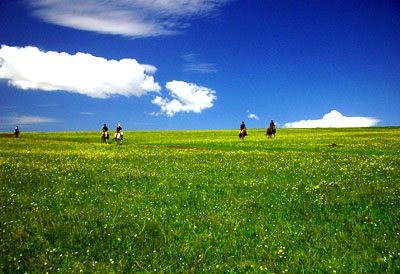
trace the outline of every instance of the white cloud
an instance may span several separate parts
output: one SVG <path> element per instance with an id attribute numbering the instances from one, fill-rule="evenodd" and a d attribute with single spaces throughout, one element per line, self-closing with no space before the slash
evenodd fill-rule
<path id="1" fill-rule="evenodd" d="M 312 120 L 304 120 L 293 122 L 285 123 L 285 127 L 290 128 L 329 128 L 352 127 L 369 127 L 377 125 L 380 120 L 370 117 L 348 117 L 343 115 L 336 110 L 332 110 L 332 111 L 324 115 L 322 119 Z"/>
<path id="2" fill-rule="evenodd" d="M 13 47 L 2 45 L 0 49 L 0 79 L 8 79 L 10 85 L 23 89 L 35 89 L 49 91 L 60 90 L 70 92 L 83 94 L 95 98 L 107 98 L 114 95 L 135 96 L 139 96 L 144 95 L 150 92 L 159 92 L 161 88 L 154 80 L 153 76 L 149 75 L 156 71 L 155 67 L 147 64 L 141 65 L 134 59 L 109 60 L 89 54 L 77 52 L 74 56 L 64 52 L 57 52 L 51 51 L 45 52 L 35 47 L 30 46 L 24 47 Z"/>
<path id="3" fill-rule="evenodd" d="M 200 113 L 204 109 L 211 108 L 216 98 L 214 90 L 191 83 L 189 83 L 182 81 L 178 81 L 174 80 L 166 84 L 166 88 L 167 88 L 172 99 L 164 98 L 158 96 L 153 99 L 152 103 L 157 105 L 161 107 L 161 112 L 171 117 L 180 112 L 191 112 Z"/>
<path id="4" fill-rule="evenodd" d="M 31 125 L 36 124 L 53 123 L 58 122 L 57 120 L 52 118 L 40 116 L 19 115 L 13 115 L 15 116 L 10 116 L 1 118 L 0 120 L 1 124 L 6 125 Z"/>
<path id="5" fill-rule="evenodd" d="M 259 120 L 259 118 L 256 114 L 250 113 L 249 114 L 247 117 L 250 119 Z"/>
<path id="6" fill-rule="evenodd" d="M 87 0 L 83 1 L 79 0 L 29 0 L 33 15 L 47 22 L 63 26 L 77 29 L 102 33 L 122 35 L 132 37 L 140 37 L 164 35 L 169 35 L 178 33 L 183 29 L 189 26 L 189 20 L 198 17 L 202 17 L 212 15 L 219 7 L 232 0 L 128 0 L 101 1 L 95 0 Z"/>

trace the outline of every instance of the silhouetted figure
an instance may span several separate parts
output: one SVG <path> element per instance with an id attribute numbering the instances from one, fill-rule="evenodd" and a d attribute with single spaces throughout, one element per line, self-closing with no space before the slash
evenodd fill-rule
<path id="1" fill-rule="evenodd" d="M 14 135 L 17 139 L 19 137 L 20 131 L 18 126 L 16 126 L 14 133 Z"/>
<path id="2" fill-rule="evenodd" d="M 275 124 L 273 120 L 271 120 L 270 124 L 270 128 L 276 129 L 275 128 Z"/>
<path id="3" fill-rule="evenodd" d="M 276 133 L 276 128 L 275 124 L 273 120 L 271 120 L 269 127 L 266 131 L 266 134 L 268 138 L 272 137 L 273 134 L 274 138 Z"/>

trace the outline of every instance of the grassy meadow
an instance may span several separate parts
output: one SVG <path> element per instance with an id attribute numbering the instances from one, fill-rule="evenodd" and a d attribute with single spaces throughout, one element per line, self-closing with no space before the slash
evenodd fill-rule
<path id="1" fill-rule="evenodd" d="M 122 146 L 100 144 L 100 132 L 21 133 L 19 139 L 0 134 L 0 273 L 246 273 L 400 273 L 400 128 L 336 129 L 278 129 L 276 138 L 267 139 L 263 130 L 249 130 L 249 134 L 243 142 L 237 136 L 239 130 L 193 131 L 126 131 Z"/>

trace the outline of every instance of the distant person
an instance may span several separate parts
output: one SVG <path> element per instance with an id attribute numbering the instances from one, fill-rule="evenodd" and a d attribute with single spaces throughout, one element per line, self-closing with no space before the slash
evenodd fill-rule
<path id="1" fill-rule="evenodd" d="M 17 139 L 19 136 L 20 131 L 18 126 L 15 127 L 14 135 Z"/>
<path id="2" fill-rule="evenodd" d="M 104 132 L 108 132 L 108 128 L 106 124 L 104 124 L 102 130 Z"/>
<path id="3" fill-rule="evenodd" d="M 120 124 L 118 123 L 116 130 L 117 133 L 121 133 L 119 132 L 122 131 L 122 128 Z"/>
<path id="4" fill-rule="evenodd" d="M 275 124 L 273 120 L 271 120 L 270 125 L 269 124 L 270 128 L 275 129 Z"/>
<path id="5" fill-rule="evenodd" d="M 108 144 L 109 135 L 108 130 L 108 128 L 106 124 L 104 124 L 102 130 L 102 136 L 101 134 L 102 143 L 104 143 Z"/>
<path id="6" fill-rule="evenodd" d="M 246 135 L 247 137 L 247 130 L 244 122 L 243 120 L 240 126 L 239 138 L 241 138 L 243 140 Z"/>

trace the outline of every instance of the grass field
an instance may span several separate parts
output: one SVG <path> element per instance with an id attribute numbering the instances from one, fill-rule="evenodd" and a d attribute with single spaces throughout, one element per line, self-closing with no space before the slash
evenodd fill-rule
<path id="1" fill-rule="evenodd" d="M 262 130 L 249 130 L 249 136 L 243 141 L 238 140 L 237 130 L 126 132 L 123 145 L 101 145 L 99 132 L 22 133 L 19 139 L 0 134 L 0 272 L 5 273 L 207 273 L 246 272 L 279 273 L 400 273 L 400 128 L 338 129 L 278 129 L 276 139 L 267 139 Z"/>

